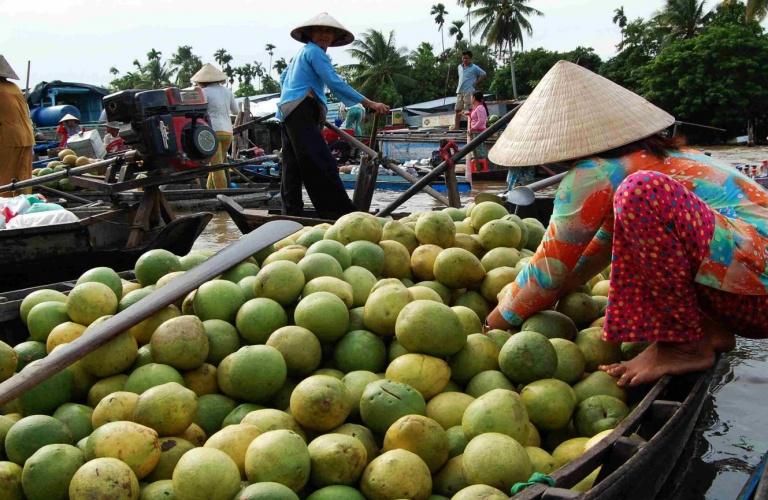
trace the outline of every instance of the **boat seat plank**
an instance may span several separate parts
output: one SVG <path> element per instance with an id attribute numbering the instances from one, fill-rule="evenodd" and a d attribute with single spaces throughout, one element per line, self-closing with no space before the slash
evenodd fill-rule
<path id="1" fill-rule="evenodd" d="M 575 499 L 581 496 L 581 494 L 568 489 L 560 488 L 548 488 L 543 494 L 540 498 L 543 500 L 570 500 Z"/>
<path id="2" fill-rule="evenodd" d="M 661 425 L 672 417 L 678 410 L 683 403 L 677 401 L 657 400 L 651 406 L 651 419 L 656 423 Z"/>
<path id="3" fill-rule="evenodd" d="M 598 482 L 612 473 L 638 452 L 644 444 L 644 440 L 640 440 L 633 438 L 621 437 L 615 441 L 607 458 L 600 471 L 597 481 Z"/>

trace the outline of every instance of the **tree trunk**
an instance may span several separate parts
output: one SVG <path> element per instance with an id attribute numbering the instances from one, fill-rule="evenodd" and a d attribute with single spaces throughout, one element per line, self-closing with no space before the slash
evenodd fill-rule
<path id="1" fill-rule="evenodd" d="M 516 99 L 518 98 L 516 79 L 512 46 L 510 41 L 509 48 L 509 58 L 511 74 L 511 78 L 513 90 L 513 98 Z"/>

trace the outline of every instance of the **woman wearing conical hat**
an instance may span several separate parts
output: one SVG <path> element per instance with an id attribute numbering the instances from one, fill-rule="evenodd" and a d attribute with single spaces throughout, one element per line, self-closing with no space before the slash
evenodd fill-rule
<path id="1" fill-rule="evenodd" d="M 18 76 L 4 57 L 0 54 L 0 185 L 9 183 L 14 179 L 22 180 L 31 178 L 32 162 L 33 157 L 32 148 L 35 143 L 32 126 L 26 101 L 18 86 L 10 82 L 9 79 L 18 80 Z M 12 194 L 8 193 L 0 196 L 7 196 Z"/>
<path id="2" fill-rule="evenodd" d="M 492 162 L 512 168 L 549 163 L 567 163 L 571 169 L 556 193 L 553 215 L 540 247 L 487 320 L 490 327 L 501 328 L 521 324 L 524 319 L 553 305 L 562 294 L 581 285 L 611 263 L 610 288 L 603 337 L 611 342 L 646 341 L 652 344 L 629 362 L 599 367 L 619 379 L 620 385 L 636 385 L 657 380 L 660 376 L 702 370 L 712 366 L 715 352 L 734 347 L 733 334 L 763 338 L 768 336 L 768 192 L 735 169 L 666 137 L 662 132 L 675 122 L 673 117 L 637 95 L 575 64 L 560 61 L 546 74 L 490 152 Z"/>
<path id="3" fill-rule="evenodd" d="M 211 63 L 205 63 L 197 73 L 190 78 L 192 82 L 202 87 L 208 104 L 208 114 L 218 142 L 217 149 L 210 161 L 212 165 L 224 163 L 227 159 L 227 154 L 233 139 L 233 129 L 231 115 L 237 115 L 239 110 L 234 97 L 230 89 L 223 85 L 227 79 L 227 75 Z M 225 170 L 220 170 L 209 173 L 206 185 L 207 189 L 223 189 L 228 187 Z"/>
<path id="4" fill-rule="evenodd" d="M 346 45 L 354 40 L 353 34 L 327 13 L 322 13 L 299 26 L 290 33 L 293 38 L 305 44 L 281 75 L 281 94 L 276 117 L 282 121 L 282 136 L 283 148 L 281 193 L 284 214 L 301 215 L 303 210 L 302 189 L 303 184 L 318 214 L 327 218 L 335 218 L 356 209 L 347 195 L 339 176 L 336 163 L 320 133 L 327 109 L 325 91 L 326 87 L 348 107 L 360 103 L 378 113 L 387 113 L 389 109 L 387 105 L 367 99 L 338 76 L 326 52 L 328 48 Z"/>

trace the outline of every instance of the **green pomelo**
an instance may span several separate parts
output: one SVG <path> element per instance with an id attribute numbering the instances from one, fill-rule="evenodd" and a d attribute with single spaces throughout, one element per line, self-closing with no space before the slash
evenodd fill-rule
<path id="1" fill-rule="evenodd" d="M 309 282 L 315 278 L 323 276 L 329 276 L 341 279 L 343 271 L 341 265 L 333 256 L 322 253 L 315 253 L 310 255 L 305 256 L 298 264 L 304 275 L 305 282 Z"/>
<path id="2" fill-rule="evenodd" d="M 489 272 L 494 269 L 502 267 L 510 267 L 514 268 L 517 263 L 521 258 L 518 250 L 514 248 L 502 247 L 497 247 L 485 253 L 485 254 L 481 259 L 481 263 L 486 272 Z"/>
<path id="3" fill-rule="evenodd" d="M 97 458 L 115 458 L 125 462 L 139 479 L 146 477 L 155 467 L 160 457 L 160 451 L 157 433 L 153 429 L 133 422 L 120 421 L 107 423 L 97 428 L 88 438 L 86 444 L 85 456 L 88 461 Z"/>
<path id="4" fill-rule="evenodd" d="M 467 438 L 471 439 L 483 433 L 490 432 L 505 434 L 514 438 L 519 442 L 524 442 L 527 434 L 528 415 L 524 404 L 519 396 L 511 390 L 499 389 L 494 389 L 480 396 L 468 405 L 462 417 L 462 427 Z"/>
<path id="5" fill-rule="evenodd" d="M 271 408 L 267 408 L 254 411 L 246 415 L 240 422 L 244 424 L 254 425 L 264 433 L 275 430 L 289 430 L 297 434 L 302 437 L 305 437 L 304 431 L 295 419 L 289 413 Z"/>
<path id="6" fill-rule="evenodd" d="M 549 310 L 545 310 L 537 313 L 529 317 L 521 326 L 521 330 L 534 331 L 539 333 L 551 339 L 558 338 L 572 340 L 576 335 L 578 331 L 576 325 L 571 318 L 560 312 Z"/>
<path id="7" fill-rule="evenodd" d="M 167 250 L 161 249 L 154 249 L 142 254 L 137 261 L 134 270 L 138 282 L 143 286 L 155 284 L 162 276 L 169 273 L 183 270 L 181 263 L 178 257 Z"/>
<path id="8" fill-rule="evenodd" d="M 122 391 L 125 387 L 128 376 L 124 374 L 119 374 L 99 380 L 89 389 L 87 396 L 87 404 L 93 408 L 95 408 L 102 399 L 113 392 Z M 181 380 L 180 375 L 178 380 Z"/>
<path id="9" fill-rule="evenodd" d="M 647 342 L 622 342 L 620 347 L 622 354 L 622 359 L 626 361 L 632 359 L 638 355 L 648 347 L 649 343 Z"/>
<path id="10" fill-rule="evenodd" d="M 196 315 L 203 321 L 210 319 L 219 319 L 233 323 L 238 310 L 246 300 L 239 286 L 231 281 L 217 279 L 205 283 L 198 288 L 193 299 L 193 304 Z"/>
<path id="11" fill-rule="evenodd" d="M 511 221 L 496 219 L 483 224 L 478 233 L 482 246 L 487 250 L 502 247 L 520 248 L 522 233 L 518 225 Z"/>
<path id="12" fill-rule="evenodd" d="M 152 293 L 154 289 L 147 287 L 142 288 L 130 291 L 121 298 L 118 304 L 118 312 L 126 309 Z"/>
<path id="13" fill-rule="evenodd" d="M 507 210 L 500 204 L 490 201 L 478 203 L 472 210 L 470 216 L 471 224 L 475 231 L 479 231 L 484 225 L 493 220 L 501 219 L 508 214 Z"/>
<path id="14" fill-rule="evenodd" d="M 449 459 L 445 465 L 433 478 L 433 491 L 443 494 L 451 498 L 459 491 L 468 486 L 463 470 L 463 455 L 458 455 Z"/>
<path id="15" fill-rule="evenodd" d="M 434 264 L 434 272 L 436 280 L 453 289 L 472 288 L 479 286 L 485 276 L 485 272 L 478 258 L 470 252 L 461 248 L 446 248 L 436 258 Z"/>
<path id="16" fill-rule="evenodd" d="M 55 301 L 48 301 L 39 303 L 31 308 L 27 317 L 27 325 L 31 340 L 45 343 L 51 331 L 57 326 L 70 321 L 67 304 L 63 302 Z M 108 291 L 108 287 L 101 285 Z"/>
<path id="17" fill-rule="evenodd" d="M 285 306 L 294 302 L 301 292 L 305 284 L 304 274 L 296 263 L 288 261 L 278 261 L 266 265 L 261 269 L 257 275 L 257 280 L 254 287 L 256 296 L 271 299 Z"/>
<path id="18" fill-rule="evenodd" d="M 479 333 L 475 333 L 468 336 L 466 345 L 450 359 L 451 379 L 460 384 L 466 384 L 474 377 L 481 372 L 489 370 L 494 370 L 498 369 L 498 360 L 500 349 L 494 341 L 485 335 Z"/>
<path id="19" fill-rule="evenodd" d="M 140 500 L 168 500 L 174 498 L 172 481 L 169 479 L 164 480 L 160 480 L 150 483 L 145 483 L 141 488 L 141 493 Z"/>
<path id="20" fill-rule="evenodd" d="M 368 462 L 366 449 L 359 440 L 349 435 L 329 433 L 319 436 L 309 443 L 308 448 L 311 464 L 310 482 L 317 487 L 332 485 L 355 485 Z"/>
<path id="21" fill-rule="evenodd" d="M 220 279 L 230 281 L 237 284 L 244 278 L 250 276 L 256 276 L 260 269 L 258 265 L 252 262 L 246 262 L 248 261 L 239 263 L 222 274 Z"/>
<path id="22" fill-rule="evenodd" d="M 611 396 L 601 395 L 596 395 L 585 399 L 578 403 L 574 416 L 574 423 L 578 432 L 583 436 L 591 437 L 603 431 L 614 428 L 629 414 L 629 410 L 626 404 L 620 400 Z"/>
<path id="23" fill-rule="evenodd" d="M 513 267 L 498 267 L 488 271 L 480 286 L 480 292 L 485 299 L 490 302 L 496 302 L 499 294 L 504 287 L 515 281 L 518 273 Z"/>
<path id="24" fill-rule="evenodd" d="M 271 263 L 285 261 L 285 262 L 298 263 L 306 254 L 306 248 L 300 245 L 290 244 L 280 248 L 275 252 L 269 255 L 262 263 L 265 267 Z"/>
<path id="25" fill-rule="evenodd" d="M 68 491 L 70 482 L 77 471 L 84 463 L 83 452 L 76 447 L 68 444 L 50 444 L 39 449 L 28 459 L 24 465 L 21 477 L 21 482 L 25 497 L 29 500 L 65 500 L 69 498 Z"/>
<path id="26" fill-rule="evenodd" d="M 123 390 L 135 393 L 140 394 L 152 387 L 158 386 L 166 383 L 173 382 L 184 385 L 183 377 L 176 369 L 169 365 L 157 363 L 150 363 L 135 369 L 126 379 L 122 387 L 115 390 Z"/>
<path id="27" fill-rule="evenodd" d="M 349 253 L 351 265 L 363 267 L 376 276 L 380 276 L 383 272 L 385 255 L 384 251 L 378 244 L 367 241 L 355 241 L 348 244 L 346 248 Z"/>
<path id="28" fill-rule="evenodd" d="M 97 267 L 89 270 L 82 274 L 75 284 L 78 285 L 89 282 L 99 282 L 109 287 L 114 293 L 117 300 L 119 301 L 122 296 L 122 281 L 120 277 L 113 269 L 106 267 Z"/>
<path id="29" fill-rule="evenodd" d="M 403 416 L 411 414 L 422 415 L 426 414 L 426 404 L 422 395 L 414 388 L 406 384 L 384 379 L 370 383 L 365 389 L 360 401 L 360 411 L 361 417 L 366 426 L 375 432 L 382 434 L 386 432 L 390 425 Z"/>
<path id="30" fill-rule="evenodd" d="M 353 487 L 341 485 L 332 485 L 317 490 L 307 497 L 307 500 L 366 500 L 362 493 Z M 282 500 L 282 498 L 278 498 L 277 500 Z"/>
<path id="31" fill-rule="evenodd" d="M 446 432 L 449 442 L 449 457 L 451 458 L 462 455 L 468 441 L 461 425 L 457 425 L 447 429 Z"/>
<path id="32" fill-rule="evenodd" d="M 546 229 L 539 220 L 531 218 L 522 219 L 528 230 L 528 237 L 525 246 L 526 249 L 533 251 L 537 249 L 541 242 L 546 231 Z"/>
<path id="33" fill-rule="evenodd" d="M 32 308 L 37 305 L 44 302 L 54 302 L 67 303 L 67 296 L 61 292 L 48 289 L 42 289 L 30 293 L 22 300 L 19 311 L 19 315 L 23 323 L 27 324 L 28 315 Z"/>
<path id="34" fill-rule="evenodd" d="M 256 483 L 268 481 L 280 483 L 296 491 L 300 490 L 307 484 L 310 474 L 311 460 L 307 445 L 300 435 L 290 430 L 275 430 L 264 433 L 257 437 L 250 443 L 245 456 L 245 471 L 249 481 Z"/>
<path id="35" fill-rule="evenodd" d="M 429 468 L 432 473 L 437 472 L 448 459 L 449 445 L 447 434 L 441 425 L 432 419 L 422 415 L 407 415 L 394 422 L 387 430 L 384 438 L 382 451 L 386 452 L 395 449 L 404 449 L 412 452 L 419 456 Z"/>
<path id="36" fill-rule="evenodd" d="M 16 370 L 18 362 L 18 353 L 9 345 L 4 342 L 0 341 L 0 382 L 10 378 Z"/>
<path id="37" fill-rule="evenodd" d="M 240 288 L 246 301 L 256 298 L 256 283 L 258 280 L 257 276 L 246 276 L 237 283 Z"/>
<path id="38" fill-rule="evenodd" d="M 347 244 L 354 241 L 363 240 L 378 243 L 381 239 L 382 231 L 382 227 L 377 219 L 373 216 L 369 214 L 361 212 L 355 212 L 346 214 L 339 218 L 334 225 L 337 227 L 337 239 L 342 243 Z"/>
<path id="39" fill-rule="evenodd" d="M 282 484 L 274 482 L 260 482 L 248 485 L 244 488 L 236 495 L 235 500 L 299 500 L 299 497 L 289 488 Z M 328 497 L 331 498 L 339 498 L 339 500 L 345 500 L 344 497 Z M 342 486 L 332 487 L 335 488 L 345 488 Z"/>
<path id="40" fill-rule="evenodd" d="M 459 295 L 451 304 L 455 306 L 464 306 L 472 309 L 479 318 L 486 318 L 490 312 L 490 308 L 488 303 L 479 292 L 473 290 L 469 290 Z"/>
<path id="41" fill-rule="evenodd" d="M 457 208 L 453 207 L 447 207 L 442 210 L 442 212 L 448 215 L 456 222 L 463 221 L 467 216 L 466 209 Z"/>
<path id="42" fill-rule="evenodd" d="M 349 323 L 349 313 L 347 307 L 339 297 L 329 292 L 317 292 L 303 298 L 297 305 L 294 311 L 294 320 L 296 325 L 306 328 L 316 335 L 321 342 L 330 343 L 334 342 L 344 335 L 347 331 Z"/>
<path id="43" fill-rule="evenodd" d="M 318 368 L 322 359 L 322 349 L 319 339 L 309 330 L 299 326 L 285 326 L 274 331 L 267 340 L 266 345 L 273 347 L 279 351 L 285 361 L 288 375 L 300 377 L 307 376 Z"/>
<path id="44" fill-rule="evenodd" d="M 454 306 L 450 308 L 455 312 L 461 323 L 464 334 L 468 336 L 472 334 L 476 334 L 482 332 L 482 322 L 475 312 L 471 309 L 465 306 Z"/>
<path id="45" fill-rule="evenodd" d="M 392 220 L 387 222 L 383 227 L 382 240 L 388 240 L 397 241 L 407 248 L 408 252 L 411 253 L 418 247 L 419 242 L 414 231 L 410 227 L 399 221 Z"/>
<path id="46" fill-rule="evenodd" d="M 564 428 L 569 422 L 577 404 L 576 396 L 572 388 L 565 382 L 555 379 L 540 379 L 525 386 L 520 393 L 520 397 L 525 405 L 530 421 L 539 429 L 548 431 Z"/>
<path id="47" fill-rule="evenodd" d="M 584 355 L 585 361 L 585 370 L 592 372 L 597 370 L 600 365 L 605 365 L 619 362 L 622 358 L 620 343 L 609 342 L 602 340 L 603 331 L 602 327 L 591 327 L 580 331 L 576 336 L 575 342 Z"/>
<path id="48" fill-rule="evenodd" d="M 451 373 L 447 363 L 442 359 L 428 355 L 408 353 L 398 357 L 390 363 L 386 370 L 385 378 L 408 385 L 421 393 L 426 401 L 442 391 L 448 382 Z"/>
<path id="49" fill-rule="evenodd" d="M 18 465 L 14 463 L 0 461 L 0 497 L 4 500 L 22 500 L 25 498 L 22 487 L 22 468 Z"/>
<path id="50" fill-rule="evenodd" d="M 47 378 L 32 388 L 25 391 L 17 400 L 19 411 L 25 415 L 42 414 L 48 415 L 52 413 L 61 405 L 71 400 L 74 392 L 74 372 L 73 367 L 69 367 Z M 43 360 L 32 361 L 28 366 L 30 367 L 34 366 Z"/>
<path id="51" fill-rule="evenodd" d="M 464 473 L 468 482 L 474 484 L 484 484 L 498 488 L 503 491 L 508 491 L 511 486 L 517 482 L 527 481 L 533 471 L 528 454 L 520 443 L 507 435 L 491 432 L 474 437 L 467 445 L 463 455 Z"/>
<path id="52" fill-rule="evenodd" d="M 202 252 L 193 250 L 186 255 L 178 258 L 181 266 L 180 270 L 187 271 L 200 264 L 206 260 L 210 257 L 207 253 Z"/>
<path id="53" fill-rule="evenodd" d="M 41 359 L 47 355 L 47 348 L 45 343 L 30 340 L 17 344 L 13 348 L 17 355 L 17 361 L 16 372 L 19 372 L 31 362 L 36 360 Z M 61 325 L 66 325 L 71 322 L 64 323 Z"/>
<path id="54" fill-rule="evenodd" d="M 331 276 L 322 276 L 313 279 L 306 284 L 302 293 L 303 297 L 319 292 L 326 292 L 334 294 L 342 300 L 347 308 L 353 307 L 354 297 L 354 293 L 351 285 L 345 281 Z"/>
<path id="55" fill-rule="evenodd" d="M 209 346 L 203 323 L 196 316 L 186 315 L 170 319 L 161 324 L 152 334 L 150 343 L 153 359 L 158 363 L 169 365 L 180 370 L 191 370 L 197 368 L 203 364 L 208 356 Z"/>
<path id="56" fill-rule="evenodd" d="M 361 370 L 351 371 L 343 376 L 342 381 L 349 392 L 351 400 L 353 404 L 350 415 L 356 416 L 359 415 L 359 411 L 360 399 L 367 385 L 372 382 L 382 379 L 383 377 L 373 372 Z"/>
<path id="57" fill-rule="evenodd" d="M 247 414 L 260 409 L 264 408 L 263 406 L 249 403 L 245 403 L 239 405 L 228 414 L 222 422 L 222 428 L 231 425 L 239 424 Z"/>
<path id="58" fill-rule="evenodd" d="M 488 330 L 485 335 L 489 338 L 494 341 L 494 342 L 500 350 L 506 342 L 513 334 L 509 331 L 496 329 Z"/>
<path id="59" fill-rule="evenodd" d="M 132 366 L 138 354 L 138 346 L 135 338 L 129 332 L 124 332 L 85 356 L 80 361 L 80 365 L 90 374 L 100 378 L 107 377 L 121 373 L 125 371 Z M 84 332 L 83 337 L 89 337 L 92 326 Z"/>
<path id="60" fill-rule="evenodd" d="M 78 469 L 70 481 L 68 494 L 71 500 L 101 499 L 120 500 L 138 500 L 140 493 L 139 481 L 131 468 L 122 461 L 114 458 L 106 457 L 90 460 Z"/>
<path id="61" fill-rule="evenodd" d="M 219 386 L 224 393 L 232 397 L 249 402 L 258 403 L 266 401 L 282 387 L 287 377 L 287 369 L 284 359 L 278 350 L 270 346 L 259 345 L 255 346 L 245 346 L 223 359 L 217 370 Z"/>
<path id="62" fill-rule="evenodd" d="M 226 396 L 219 394 L 207 394 L 197 398 L 197 410 L 194 416 L 194 422 L 209 436 L 221 429 L 224 418 L 235 408 L 236 402 L 232 399 Z"/>
<path id="63" fill-rule="evenodd" d="M 240 475 L 236 464 L 225 452 L 212 448 L 197 448 L 187 452 L 179 459 L 172 476 L 174 496 L 179 499 L 190 500 L 231 500 L 241 488 Z"/>
<path id="64" fill-rule="evenodd" d="M 471 396 L 477 398 L 490 391 L 496 389 L 504 389 L 514 391 L 515 387 L 503 373 L 497 370 L 487 370 L 479 373 L 470 379 L 466 386 L 465 393 Z"/>
<path id="65" fill-rule="evenodd" d="M 307 249 L 306 256 L 312 255 L 317 253 L 330 255 L 336 259 L 343 269 L 347 269 L 351 264 L 351 258 L 349 250 L 341 243 L 337 241 L 329 239 L 324 239 L 314 243 Z"/>
<path id="66" fill-rule="evenodd" d="M 140 395 L 136 404 L 132 420 L 155 430 L 161 436 L 171 436 L 181 434 L 192 422 L 197 410 L 197 398 L 194 392 L 174 382 L 170 382 L 148 389 Z"/>
<path id="67" fill-rule="evenodd" d="M 447 305 L 449 304 L 451 297 L 451 290 L 441 283 L 437 281 L 431 280 L 416 283 L 414 286 L 421 286 L 429 288 L 433 290 L 439 294 L 442 302 Z"/>
<path id="68" fill-rule="evenodd" d="M 93 431 L 92 420 L 93 409 L 85 405 L 74 403 L 65 403 L 55 410 L 52 416 L 65 424 L 69 430 L 72 436 L 73 442 L 76 442 L 90 434 Z"/>
<path id="69" fill-rule="evenodd" d="M 376 277 L 366 268 L 358 266 L 351 266 L 343 271 L 343 279 L 351 286 L 352 292 L 352 307 L 357 307 L 364 306 L 370 294 L 372 288 L 376 281 Z"/>
<path id="70" fill-rule="evenodd" d="M 380 337 L 366 330 L 357 330 L 346 333 L 335 345 L 333 357 L 335 365 L 343 372 L 347 373 L 358 370 L 364 370 L 372 372 L 380 372 L 385 369 L 387 361 L 386 345 Z"/>
<path id="71" fill-rule="evenodd" d="M 447 214 L 442 212 L 431 211 L 423 214 L 419 217 L 416 224 L 415 233 L 419 243 L 436 245 L 443 248 L 451 247 L 454 243 L 456 230 L 453 219 Z"/>
<path id="72" fill-rule="evenodd" d="M 611 396 L 625 402 L 627 401 L 627 396 L 625 390 L 617 385 L 617 379 L 605 372 L 601 371 L 595 371 L 582 379 L 573 386 L 578 402 L 580 402 L 592 396 L 599 395 Z"/>
<path id="73" fill-rule="evenodd" d="M 592 288 L 592 296 L 603 296 L 608 297 L 610 289 L 610 280 L 601 280 L 596 283 Z"/>
<path id="74" fill-rule="evenodd" d="M 476 484 L 465 487 L 454 495 L 450 500 L 505 500 L 509 498 L 508 495 L 496 488 L 482 484 Z"/>
<path id="75" fill-rule="evenodd" d="M 549 474 L 556 469 L 555 459 L 546 451 L 538 447 L 530 446 L 526 446 L 525 448 L 532 466 L 534 472 L 545 474 Z"/>
<path id="76" fill-rule="evenodd" d="M 434 420 L 438 423 L 446 430 L 456 426 L 460 426 L 464 412 L 469 405 L 476 398 L 460 392 L 443 392 L 430 399 L 426 406 L 426 416 Z"/>
<path id="77" fill-rule="evenodd" d="M 371 500 L 397 499 L 406 498 L 416 500 L 427 500 L 432 490 L 432 480 L 429 468 L 419 456 L 407 450 L 395 449 L 384 453 L 370 462 L 364 471 L 360 483 L 360 488 L 365 497 Z"/>
<path id="78" fill-rule="evenodd" d="M 331 431 L 333 434 L 343 434 L 353 437 L 362 443 L 367 452 L 367 461 L 369 462 L 378 455 L 378 448 L 377 441 L 372 431 L 363 425 L 351 423 L 347 423 Z"/>
<path id="79" fill-rule="evenodd" d="M 466 337 L 457 314 L 449 307 L 443 304 L 428 300 L 418 300 L 405 305 L 399 313 L 396 320 L 395 331 L 398 342 L 410 352 L 429 354 L 435 356 L 445 356 L 452 355 L 460 351 L 466 344 Z"/>
<path id="80" fill-rule="evenodd" d="M 73 443 L 71 433 L 65 424 L 59 420 L 45 415 L 31 415 L 21 419 L 10 427 L 5 437 L 5 453 L 9 460 L 21 466 L 37 451 L 45 445 L 56 444 L 69 444 Z"/>
<path id="81" fill-rule="evenodd" d="M 431 288 L 424 286 L 415 285 L 408 288 L 409 291 L 413 300 L 429 300 L 434 301 L 440 303 L 444 303 L 439 293 L 435 291 Z"/>
<path id="82" fill-rule="evenodd" d="M 585 450 L 585 445 L 590 439 L 586 437 L 578 437 L 574 438 L 568 439 L 559 444 L 552 452 L 552 456 L 555 462 L 556 469 L 561 467 L 581 456 Z"/>
<path id="83" fill-rule="evenodd" d="M 395 334 L 396 326 L 396 322 L 401 311 L 411 300 L 411 296 L 407 289 L 398 287 L 386 286 L 371 291 L 364 307 L 363 320 L 367 329 L 381 336 L 390 336 Z"/>
<path id="84" fill-rule="evenodd" d="M 513 382 L 526 384 L 539 379 L 552 377 L 557 367 L 557 353 L 547 337 L 536 332 L 522 331 L 512 335 L 500 350 L 499 359 L 500 370 Z"/>
<path id="85" fill-rule="evenodd" d="M 576 325 L 581 326 L 587 326 L 600 315 L 600 310 L 598 304 L 594 301 L 590 295 L 580 292 L 574 292 L 566 295 L 559 300 L 557 306 L 556 310 L 571 318 Z"/>
<path id="86" fill-rule="evenodd" d="M 250 300 L 242 305 L 237 312 L 236 317 L 235 324 L 240 335 L 248 342 L 254 344 L 264 344 L 271 334 L 288 323 L 288 318 L 286 313 L 281 304 L 270 298 L 261 297 Z"/>
<path id="87" fill-rule="evenodd" d="M 303 428 L 321 432 L 326 432 L 342 424 L 350 413 L 354 404 L 351 395 L 342 381 L 330 376 L 320 375 L 313 375 L 300 382 L 293 391 L 290 398 L 290 413 Z"/>
<path id="88" fill-rule="evenodd" d="M 557 356 L 557 368 L 551 378 L 559 379 L 569 384 L 572 384 L 580 380 L 585 368 L 585 360 L 581 351 L 575 343 L 561 338 L 554 338 L 549 340 L 555 349 Z"/>
<path id="89" fill-rule="evenodd" d="M 236 351 L 240 348 L 240 340 L 236 328 L 231 324 L 222 320 L 214 319 L 202 322 L 205 334 L 208 340 L 208 354 L 205 361 L 214 365 L 218 365 L 226 356 Z M 241 309 L 245 308 L 245 303 Z"/>

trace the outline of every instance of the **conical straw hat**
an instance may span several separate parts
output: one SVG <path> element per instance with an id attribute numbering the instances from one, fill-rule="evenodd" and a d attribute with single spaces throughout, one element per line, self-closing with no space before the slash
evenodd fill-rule
<path id="1" fill-rule="evenodd" d="M 212 63 L 207 63 L 202 66 L 200 70 L 193 75 L 190 80 L 194 83 L 210 83 L 226 81 L 228 76 Z"/>
<path id="2" fill-rule="evenodd" d="M 0 77 L 4 77 L 10 79 L 19 80 L 18 76 L 5 58 L 4 56 L 0 55 Z"/>
<path id="3" fill-rule="evenodd" d="M 66 114 L 66 115 L 62 117 L 59 121 L 59 123 L 61 123 L 68 120 L 74 120 L 79 122 L 80 120 L 79 118 L 71 114 Z"/>
<path id="4" fill-rule="evenodd" d="M 312 27 L 329 27 L 338 30 L 338 35 L 332 46 L 336 47 L 351 44 L 354 40 L 354 35 L 339 22 L 327 13 L 323 12 L 303 23 L 291 31 L 291 37 L 303 43 L 307 43 L 310 39 L 310 32 Z"/>
<path id="5" fill-rule="evenodd" d="M 561 60 L 554 65 L 541 80 L 489 152 L 489 159 L 494 163 L 508 167 L 532 166 L 580 158 L 619 147 L 652 135 L 674 124 L 674 117 L 636 94 L 576 64 Z"/>

